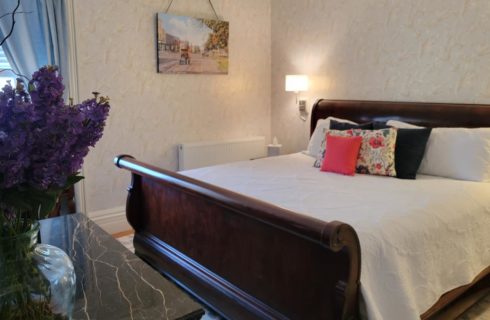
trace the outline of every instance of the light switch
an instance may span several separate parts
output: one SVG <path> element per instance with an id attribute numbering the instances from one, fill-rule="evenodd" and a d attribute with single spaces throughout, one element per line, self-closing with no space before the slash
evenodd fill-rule
<path id="1" fill-rule="evenodd" d="M 299 111 L 302 112 L 306 112 L 306 100 L 300 100 L 298 101 Z"/>

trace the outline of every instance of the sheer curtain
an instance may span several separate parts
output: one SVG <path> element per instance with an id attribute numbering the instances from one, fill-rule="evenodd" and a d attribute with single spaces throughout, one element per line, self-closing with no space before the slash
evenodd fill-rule
<path id="1" fill-rule="evenodd" d="M 21 4 L 15 16 L 15 24 L 13 32 L 10 38 L 4 43 L 3 48 L 8 60 L 14 71 L 30 78 L 33 72 L 45 65 L 57 65 L 64 79 L 68 79 L 69 72 L 68 57 L 68 35 L 66 5 L 64 0 L 21 0 Z M 2 38 L 7 35 L 11 28 L 12 20 L 11 15 L 5 15 L 0 20 L 0 37 Z M 0 0 L 0 16 L 4 15 L 13 11 L 17 4 L 17 0 Z M 64 81 L 65 87 L 69 86 L 68 81 Z"/>

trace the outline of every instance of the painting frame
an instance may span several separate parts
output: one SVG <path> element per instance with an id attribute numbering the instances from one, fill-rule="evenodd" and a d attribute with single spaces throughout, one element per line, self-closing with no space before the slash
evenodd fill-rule
<path id="1" fill-rule="evenodd" d="M 189 16 L 177 15 L 160 12 L 156 14 L 156 29 L 157 72 L 168 74 L 202 74 L 227 75 L 229 67 L 229 22 L 224 20 L 197 18 Z"/>

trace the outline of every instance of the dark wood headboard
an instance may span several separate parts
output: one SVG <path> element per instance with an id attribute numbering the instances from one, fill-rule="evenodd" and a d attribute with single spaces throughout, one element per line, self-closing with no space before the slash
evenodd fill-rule
<path id="1" fill-rule="evenodd" d="M 412 102 L 363 101 L 349 100 L 334 100 L 320 99 L 314 105 L 312 109 L 310 134 L 312 134 L 316 126 L 317 121 L 331 116 L 351 120 L 359 123 L 373 121 L 386 121 L 392 119 L 408 122 L 418 125 L 430 127 L 490 127 L 490 105 L 471 104 L 434 103 Z"/>

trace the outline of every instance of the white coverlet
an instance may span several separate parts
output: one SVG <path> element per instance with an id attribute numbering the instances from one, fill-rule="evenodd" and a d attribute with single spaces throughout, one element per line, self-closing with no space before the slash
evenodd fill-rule
<path id="1" fill-rule="evenodd" d="M 354 177 L 322 172 L 312 166 L 314 158 L 299 153 L 290 155 L 209 167 L 181 172 L 185 175 L 216 185 L 277 205 L 296 212 L 326 221 L 338 220 L 350 224 L 357 232 L 360 239 L 362 256 L 361 291 L 366 304 L 369 319 L 416 319 L 437 301 L 443 293 L 472 281 L 477 274 L 490 264 L 490 183 L 460 181 L 437 177 L 419 175 L 416 180 L 402 180 L 393 178 L 358 174 Z"/>

